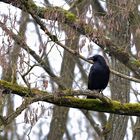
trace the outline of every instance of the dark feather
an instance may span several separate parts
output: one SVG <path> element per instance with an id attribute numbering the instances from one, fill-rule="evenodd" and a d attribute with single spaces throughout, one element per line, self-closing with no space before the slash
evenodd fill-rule
<path id="1" fill-rule="evenodd" d="M 88 59 L 91 60 L 94 62 L 94 63 L 90 69 L 89 75 L 88 78 L 88 89 L 91 90 L 98 90 L 99 92 L 105 89 L 108 83 L 109 79 L 110 71 L 108 65 L 107 65 L 105 60 L 104 57 L 103 57 L 100 55 L 96 55 Z M 88 98 L 90 98 L 89 95 Z"/>

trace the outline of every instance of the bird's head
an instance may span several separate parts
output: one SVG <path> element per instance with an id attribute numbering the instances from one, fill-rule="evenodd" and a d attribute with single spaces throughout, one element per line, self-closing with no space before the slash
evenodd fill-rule
<path id="1" fill-rule="evenodd" d="M 90 60 L 94 63 L 98 62 L 99 63 L 103 65 L 106 65 L 106 62 L 103 56 L 99 55 L 95 55 L 93 56 L 88 58 L 88 60 Z"/>

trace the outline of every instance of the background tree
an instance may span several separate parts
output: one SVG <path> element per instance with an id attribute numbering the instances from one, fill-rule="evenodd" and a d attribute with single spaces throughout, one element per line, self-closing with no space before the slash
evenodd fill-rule
<path id="1" fill-rule="evenodd" d="M 125 114 L 132 116 L 135 115 L 140 116 L 139 104 L 126 104 L 132 101 L 139 102 L 138 98 L 139 94 L 138 83 L 140 83 L 139 41 L 140 36 L 139 29 L 139 0 L 130 1 L 112 0 L 103 1 L 101 0 L 78 1 L 80 0 L 70 1 L 64 0 L 59 8 L 54 6 L 57 4 L 47 0 L 35 2 L 31 0 L 18 0 L 14 1 L 10 0 L 1 0 L 0 6 L 4 7 L 4 12 L 1 7 L 0 14 L 1 18 L 0 22 L 1 32 L 0 41 L 1 39 L 0 52 L 1 79 L 12 83 L 1 82 L 2 91 L 0 125 L 2 130 L 1 139 L 24 139 L 34 137 L 38 139 L 59 140 L 95 139 L 116 140 L 130 139 L 139 140 L 139 116 L 135 121 L 134 117 L 129 117 Z M 86 58 L 95 54 L 102 54 L 106 59 L 111 69 L 111 74 L 109 86 L 104 92 L 111 100 L 99 96 L 101 95 L 93 94 L 99 99 L 87 100 L 83 96 L 81 100 L 79 96 L 69 98 L 65 97 L 65 93 L 69 94 L 73 92 L 74 95 L 85 95 L 90 91 L 82 93 L 87 87 L 87 76 L 90 66 L 87 62 Z M 45 101 L 60 105 L 87 109 L 91 109 L 95 106 L 93 109 L 101 112 L 82 110 L 78 110 L 55 106 L 41 101 Z M 17 84 L 26 86 L 28 88 L 21 88 L 22 90 L 14 88 Z M 111 112 L 117 114 L 105 114 L 104 112 Z M 45 96 L 41 94 L 42 90 L 47 94 Z M 48 95 L 48 92 L 52 92 L 54 95 Z M 23 97 L 19 98 L 16 94 Z M 130 130 L 128 126 L 132 126 Z M 12 91 L 14 94 L 10 94 Z M 115 102 L 114 100 L 120 101 Z"/>

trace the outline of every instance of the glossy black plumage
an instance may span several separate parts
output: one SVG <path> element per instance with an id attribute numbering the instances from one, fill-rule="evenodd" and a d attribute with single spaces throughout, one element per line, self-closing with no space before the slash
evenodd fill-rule
<path id="1" fill-rule="evenodd" d="M 88 60 L 92 60 L 94 63 L 90 69 L 89 75 L 88 78 L 88 89 L 91 90 L 98 90 L 100 92 L 105 89 L 108 83 L 109 79 L 110 71 L 108 65 L 107 65 L 105 60 L 104 57 L 103 57 L 100 55 L 95 55 L 92 57 L 88 58 Z"/>

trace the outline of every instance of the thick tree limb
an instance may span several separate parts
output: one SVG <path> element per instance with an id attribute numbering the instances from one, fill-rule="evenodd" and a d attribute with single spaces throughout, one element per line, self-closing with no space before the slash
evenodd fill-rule
<path id="1" fill-rule="evenodd" d="M 140 104 L 138 103 L 123 103 L 123 104 L 117 101 L 111 100 L 108 101 L 110 102 L 107 102 L 101 99 L 101 94 L 97 94 L 96 92 L 81 91 L 67 90 L 59 91 L 56 93 L 50 93 L 42 91 L 36 89 L 30 90 L 32 92 L 29 92 L 28 88 L 23 87 L 18 85 L 12 84 L 8 82 L 0 80 L 0 88 L 3 89 L 3 93 L 10 94 L 10 93 L 20 95 L 18 96 L 26 97 L 30 97 L 31 101 L 30 100 L 30 104 L 34 102 L 41 101 L 43 101 L 55 104 L 56 105 L 62 106 L 75 108 L 82 109 L 91 110 L 101 112 L 112 113 L 122 115 L 136 116 L 140 116 Z M 94 98 L 94 93 L 96 98 L 97 99 L 80 99 L 73 96 L 82 95 L 89 95 L 87 94 L 92 94 Z M 105 98 L 104 96 L 103 99 Z"/>

